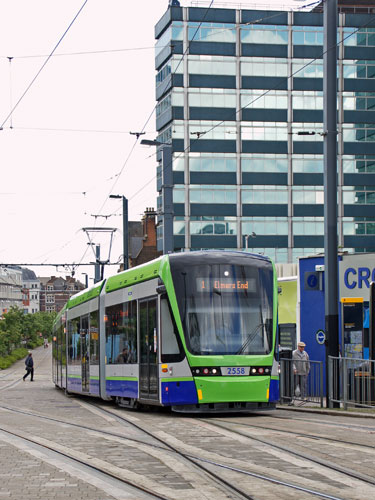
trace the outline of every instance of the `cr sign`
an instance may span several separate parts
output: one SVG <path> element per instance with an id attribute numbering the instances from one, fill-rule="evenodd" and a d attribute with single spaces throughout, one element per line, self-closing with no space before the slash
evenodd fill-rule
<path id="1" fill-rule="evenodd" d="M 369 291 L 370 283 L 375 280 L 375 254 L 354 254 L 350 255 L 344 255 L 339 263 L 340 289 L 340 297 L 361 297 L 365 301 L 369 300 Z"/>

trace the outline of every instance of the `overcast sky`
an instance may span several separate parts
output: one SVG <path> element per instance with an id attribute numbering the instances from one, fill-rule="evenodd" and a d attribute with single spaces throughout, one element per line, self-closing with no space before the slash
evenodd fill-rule
<path id="1" fill-rule="evenodd" d="M 146 129 L 144 138 L 155 139 L 155 113 L 149 118 L 155 106 L 154 26 L 167 9 L 168 0 L 65 0 L 0 0 L 0 124 L 5 124 L 0 132 L 0 219 L 1 223 L 0 264 L 17 263 L 92 263 L 93 257 L 84 227 L 100 226 L 117 228 L 112 245 L 111 262 L 117 261 L 122 253 L 122 200 L 108 200 L 109 193 L 125 195 L 129 201 L 129 220 L 139 220 L 147 207 L 156 207 L 155 157 L 153 148 L 135 145 L 135 137 L 128 133 Z M 278 8 L 279 4 L 297 6 L 309 3 L 290 0 L 254 2 L 241 2 L 242 8 L 268 4 Z M 108 258 L 109 237 L 109 233 L 93 235 L 93 242 L 101 244 L 101 258 Z M 62 268 L 30 267 L 39 276 L 71 274 Z M 7 116 L 40 70 L 39 75 L 6 122 Z M 47 59 L 83 5 L 82 10 L 49 60 Z M 80 272 L 88 272 L 92 278 L 95 270 L 91 267 L 77 269 L 75 277 L 84 280 Z M 212 7 L 223 7 L 225 3 L 214 1 Z M 107 276 L 118 270 L 114 267 L 105 272 Z M 115 214 L 107 219 L 93 216 Z M 182 6 L 192 5 L 187 1 L 181 1 Z M 240 3 L 229 1 L 225 5 Z"/>

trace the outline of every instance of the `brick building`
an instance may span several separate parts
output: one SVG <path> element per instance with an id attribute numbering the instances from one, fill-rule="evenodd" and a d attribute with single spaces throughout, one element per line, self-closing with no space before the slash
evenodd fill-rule
<path id="1" fill-rule="evenodd" d="M 39 278 L 41 286 L 40 293 L 40 311 L 54 312 L 59 312 L 71 296 L 84 289 L 86 287 L 74 278 L 67 276 L 66 278 L 51 276 L 53 277 L 41 277 Z"/>

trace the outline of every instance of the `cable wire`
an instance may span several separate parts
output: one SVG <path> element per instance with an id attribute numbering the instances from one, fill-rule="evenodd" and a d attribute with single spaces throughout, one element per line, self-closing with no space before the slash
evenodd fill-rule
<path id="1" fill-rule="evenodd" d="M 0 130 L 2 130 L 5 124 L 12 116 L 15 110 L 26 95 L 42 71 L 47 64 L 58 47 L 74 23 L 85 6 L 89 0 L 85 0 L 81 7 L 57 43 L 48 57 L 24 91 L 9 113 L 0 126 Z"/>
<path id="2" fill-rule="evenodd" d="M 321 59 L 324 54 L 333 48 L 338 46 L 344 43 L 344 41 L 355 34 L 360 30 L 372 23 L 375 19 L 375 16 L 366 23 L 362 25 L 333 46 L 322 52 L 318 57 L 314 58 L 310 61 L 287 77 L 285 78 L 288 80 L 294 77 L 298 73 L 313 63 Z M 228 120 L 222 120 L 212 127 L 205 131 L 201 132 L 197 138 L 189 141 L 190 143 L 175 159 L 182 157 L 185 153 L 189 151 L 191 147 L 195 142 L 199 140 L 206 134 L 210 132 L 227 121 Z M 236 111 L 236 115 L 269 93 L 279 88 L 283 82 L 280 82 L 279 84 L 261 94 L 245 105 L 241 107 Z M 155 180 L 156 176 L 155 174 L 152 179 L 142 186 L 129 200 L 131 200 L 144 189 L 153 181 Z M 170 167 L 170 165 L 162 166 L 162 173 L 164 174 L 165 169 Z M 172 163 L 173 165 L 173 158 Z"/>

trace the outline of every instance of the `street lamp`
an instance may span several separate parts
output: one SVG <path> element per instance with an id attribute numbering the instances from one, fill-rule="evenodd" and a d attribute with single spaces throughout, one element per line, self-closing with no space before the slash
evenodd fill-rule
<path id="1" fill-rule="evenodd" d="M 123 205 L 123 262 L 124 270 L 128 270 L 128 252 L 129 254 L 128 246 L 128 201 L 126 197 L 121 195 L 110 195 L 109 198 L 116 199 L 121 199 L 122 197 Z"/>
<path id="2" fill-rule="evenodd" d="M 254 232 L 250 233 L 252 234 L 247 234 L 243 235 L 245 239 L 245 249 L 248 250 L 248 241 L 249 237 L 254 238 L 256 237 L 256 233 Z"/>
<path id="3" fill-rule="evenodd" d="M 171 253 L 174 251 L 173 228 L 173 184 L 172 161 L 172 148 L 171 144 L 160 142 L 156 140 L 142 140 L 140 144 L 150 146 L 162 146 L 162 184 L 161 188 L 163 193 L 163 209 L 162 213 L 163 217 L 163 254 Z"/>
<path id="4" fill-rule="evenodd" d="M 88 288 L 88 274 L 86 273 L 80 273 L 85 276 L 85 288 Z"/>

